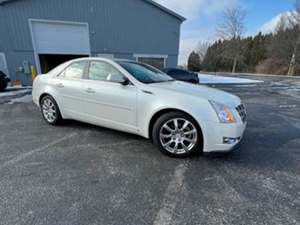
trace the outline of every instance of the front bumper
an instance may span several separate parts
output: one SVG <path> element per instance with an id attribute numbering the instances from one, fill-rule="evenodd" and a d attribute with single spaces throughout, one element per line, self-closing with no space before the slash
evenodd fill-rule
<path id="1" fill-rule="evenodd" d="M 244 123 L 242 122 L 231 124 L 226 124 L 215 122 L 207 122 L 207 127 L 204 134 L 204 147 L 203 151 L 206 152 L 227 152 L 232 150 L 236 148 L 240 143 L 244 135 L 245 130 L 247 125 L 247 122 Z M 227 142 L 223 140 L 226 139 L 232 139 L 232 141 Z"/>

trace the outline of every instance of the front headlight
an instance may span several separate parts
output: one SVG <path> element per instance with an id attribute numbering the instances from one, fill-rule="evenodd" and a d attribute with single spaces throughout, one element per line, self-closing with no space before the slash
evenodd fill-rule
<path id="1" fill-rule="evenodd" d="M 209 101 L 212 106 L 214 109 L 221 123 L 235 123 L 236 121 L 234 116 L 230 108 L 220 103 L 215 102 L 213 101 Z"/>

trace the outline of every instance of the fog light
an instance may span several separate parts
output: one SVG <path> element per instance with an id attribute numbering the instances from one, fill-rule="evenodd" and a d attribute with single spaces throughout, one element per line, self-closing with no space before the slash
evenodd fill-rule
<path id="1" fill-rule="evenodd" d="M 223 140 L 223 144 L 233 144 L 237 143 L 240 139 L 240 137 L 236 138 L 224 137 Z"/>

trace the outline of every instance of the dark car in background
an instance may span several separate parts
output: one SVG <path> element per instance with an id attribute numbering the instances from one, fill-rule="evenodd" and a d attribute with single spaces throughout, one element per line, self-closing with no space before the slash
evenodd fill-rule
<path id="1" fill-rule="evenodd" d="M 7 88 L 8 84 L 10 81 L 10 80 L 1 70 L 0 72 L 0 92 L 5 90 Z"/>
<path id="2" fill-rule="evenodd" d="M 165 68 L 167 69 L 163 69 L 163 73 L 164 72 L 173 78 L 177 80 L 183 81 L 186 82 L 198 84 L 199 82 L 199 78 L 197 73 L 181 69 L 175 68 Z"/>

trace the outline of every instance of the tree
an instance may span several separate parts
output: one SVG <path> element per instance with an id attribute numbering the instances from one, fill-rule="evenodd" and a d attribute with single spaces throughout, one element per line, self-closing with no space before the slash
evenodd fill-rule
<path id="1" fill-rule="evenodd" d="M 296 8 L 295 12 L 293 12 L 292 22 L 296 31 L 297 38 L 295 42 L 294 43 L 293 50 L 289 65 L 288 74 L 289 76 L 293 76 L 295 74 L 295 70 L 297 65 L 297 59 L 296 61 L 297 56 L 300 46 L 300 0 L 296 0 L 295 8 Z"/>
<path id="2" fill-rule="evenodd" d="M 218 50 L 221 45 L 221 41 L 219 40 L 212 44 L 208 49 L 203 60 L 202 65 L 203 69 L 206 71 L 212 71 L 217 72 L 219 68 L 218 67 L 219 56 L 219 52 Z"/>
<path id="3" fill-rule="evenodd" d="M 201 59 L 199 55 L 198 53 L 197 55 L 197 53 L 193 51 L 189 56 L 188 61 L 188 70 L 198 72 L 201 70 Z"/>
<path id="4" fill-rule="evenodd" d="M 287 22 L 287 18 L 283 17 L 282 17 L 281 21 L 278 26 L 276 30 L 276 33 L 272 34 L 271 40 L 269 45 L 268 48 L 268 56 L 269 62 L 268 69 L 270 73 L 278 73 L 274 71 L 275 68 L 272 68 L 275 64 L 279 74 L 279 72 L 283 74 L 287 74 L 291 73 L 290 67 L 291 63 L 291 57 L 294 51 L 294 44 L 296 41 L 298 35 L 297 34 L 297 29 L 293 28 L 289 28 L 286 26 Z"/>
<path id="5" fill-rule="evenodd" d="M 210 47 L 210 43 L 205 41 L 202 41 L 198 43 L 196 52 L 198 52 L 196 53 L 200 56 L 200 60 L 203 61 L 209 47 Z"/>
<path id="6" fill-rule="evenodd" d="M 225 47 L 223 55 L 232 61 L 232 72 L 235 73 L 236 71 L 237 65 L 239 61 L 243 61 L 242 54 L 243 56 L 243 49 L 241 45 L 241 39 L 245 31 L 245 21 L 246 13 L 241 8 L 237 7 L 233 8 L 231 8 L 224 11 L 222 21 L 217 28 L 217 32 L 220 38 L 224 40 L 228 40 L 226 47 Z"/>
<path id="7" fill-rule="evenodd" d="M 249 52 L 249 55 L 247 56 L 248 64 L 250 70 L 254 70 L 255 66 L 259 64 L 259 63 L 267 58 L 267 53 L 266 44 L 266 40 L 265 42 L 266 37 L 261 34 L 263 33 L 259 32 L 251 41 L 251 48 Z"/>

